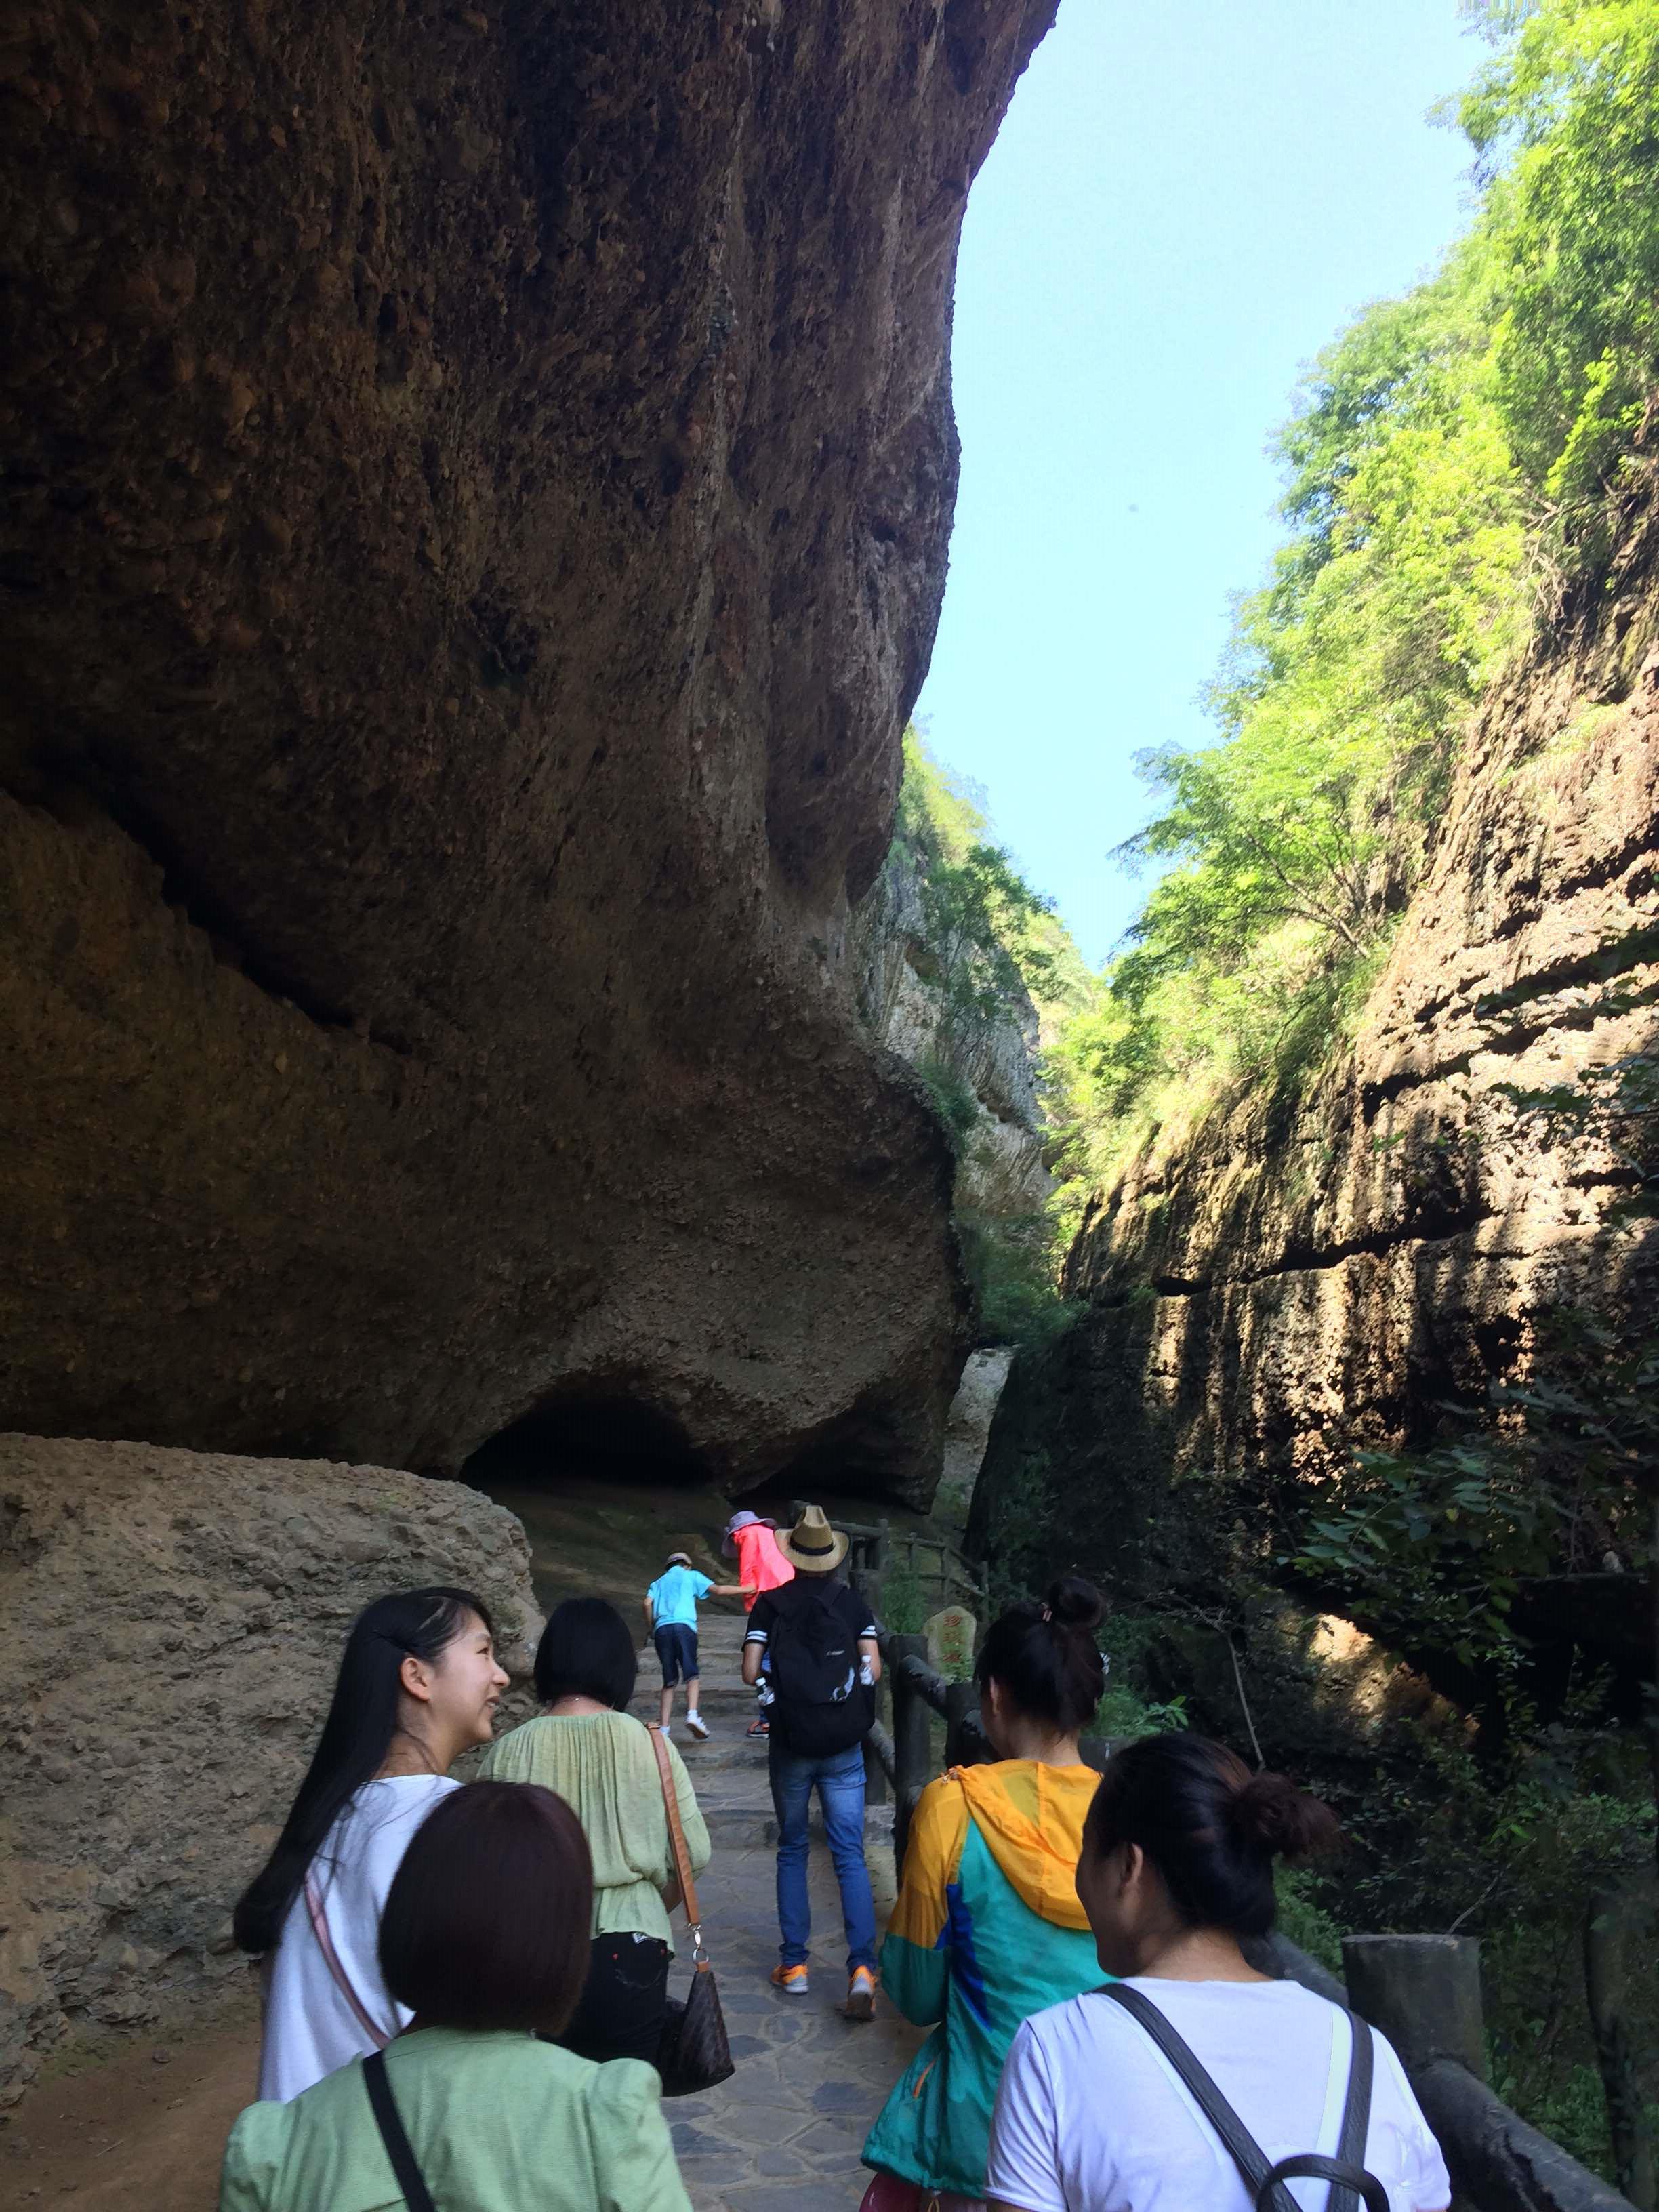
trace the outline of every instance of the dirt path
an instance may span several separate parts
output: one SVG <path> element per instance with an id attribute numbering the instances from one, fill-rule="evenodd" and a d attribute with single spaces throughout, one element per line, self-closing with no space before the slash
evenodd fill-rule
<path id="1" fill-rule="evenodd" d="M 258 2001 L 251 1986 L 181 2035 L 137 2043 L 118 2057 L 77 2075 L 44 2081 L 30 2094 L 0 2136 L 0 2203 L 23 2208 L 63 2203 L 104 2212 L 208 2212 L 216 2203 L 219 2160 L 230 2122 L 254 2092 L 258 2053 Z"/>
<path id="2" fill-rule="evenodd" d="M 754 1705 L 737 1679 L 740 1617 L 705 1613 L 703 1707 L 714 1735 L 702 1746 L 676 1732 L 708 1820 L 715 1857 L 702 1885 L 704 1917 L 738 2070 L 719 2091 L 665 2106 L 695 2212 L 769 2212 L 787 2201 L 791 2212 L 854 2212 L 868 2178 L 858 2163 L 865 2133 L 920 2039 L 881 1999 L 875 2021 L 854 2026 L 838 2010 L 845 1985 L 838 1895 L 823 1843 L 814 1843 L 811 1879 L 815 1944 L 811 1996 L 786 1999 L 766 1981 L 777 1956 L 772 1818 L 763 1743 L 745 1735 Z M 257 2008 L 251 1984 L 209 2020 L 135 2045 L 115 2061 L 38 2086 L 0 2136 L 0 2204 L 24 2208 L 62 2203 L 101 2212 L 214 2212 L 220 2156 L 231 2119 L 253 2094 L 258 2054 Z M 869 1853 L 880 1922 L 893 1895 L 891 1850 L 873 1813 Z M 656 1679 L 647 1666 L 635 1711 L 655 1715 Z"/>

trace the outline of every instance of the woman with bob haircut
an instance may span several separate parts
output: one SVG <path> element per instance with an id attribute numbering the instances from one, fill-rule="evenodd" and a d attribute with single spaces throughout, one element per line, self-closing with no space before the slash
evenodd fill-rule
<path id="1" fill-rule="evenodd" d="M 387 1896 L 379 1947 L 385 1983 L 411 2018 L 381 2059 L 383 2086 L 428 2193 L 449 2212 L 520 2212 L 556 2203 L 565 2212 L 688 2212 L 653 2069 L 629 2060 L 599 2067 L 545 2041 L 565 2027 L 586 1974 L 592 1879 L 587 1847 L 574 1812 L 550 1792 L 533 1786 L 478 1783 L 448 1796 L 428 1815 L 409 1845 Z M 290 2102 L 252 2105 L 234 2123 L 222 2166 L 219 2212 L 374 2212 L 409 2202 L 374 2106 L 364 2061 L 358 2058 Z"/>
<path id="2" fill-rule="evenodd" d="M 593 1870 L 590 1960 L 582 1999 L 560 2038 L 567 2049 L 595 2062 L 629 2057 L 653 2062 L 661 2038 L 672 1942 L 668 1911 L 678 1897 L 660 1775 L 650 1731 L 625 1711 L 635 1687 L 637 1661 L 633 1638 L 617 1608 L 599 1597 L 578 1597 L 559 1605 L 546 1624 L 536 1656 L 535 1679 L 543 1711 L 492 1745 L 480 1773 L 496 1781 L 532 1783 L 557 1792 L 574 1809 L 587 1839 Z M 664 1740 L 693 1874 L 707 1865 L 711 1850 L 707 1828 L 678 1749 Z"/>
<path id="3" fill-rule="evenodd" d="M 1354 2038 L 1347 2014 L 1295 1982 L 1265 1978 L 1245 1963 L 1240 1940 L 1266 1935 L 1274 1920 L 1273 1859 L 1300 1856 L 1337 1840 L 1334 1815 L 1280 1774 L 1252 1772 L 1228 1749 L 1195 1735 L 1168 1733 L 1133 1744 L 1110 1759 L 1089 1813 L 1076 1879 L 1103 1968 L 1155 2006 L 1200 2062 L 1269 2162 L 1337 2150 Z M 998 2096 L 987 2181 L 990 2212 L 1249 2212 L 1252 2197 L 1229 2151 L 1140 2022 L 1098 1990 L 1036 2014 L 1014 2039 Z M 1441 2154 L 1387 2040 L 1372 2030 L 1375 2069 L 1363 2165 L 1385 2186 L 1393 2212 L 1445 2212 L 1452 2191 Z M 1298 2206 L 1323 2209 L 1331 2185 L 1324 2179 L 1284 2183 Z"/>
<path id="4" fill-rule="evenodd" d="M 376 1950 L 382 1906 L 410 1837 L 439 1798 L 457 1787 L 446 1775 L 460 1753 L 491 1738 L 495 1705 L 508 1679 L 495 1660 L 493 1626 L 483 1601 L 464 1589 L 437 1586 L 380 1598 L 360 1613 L 348 1635 L 328 1715 L 314 1753 L 270 1859 L 235 1905 L 234 1926 L 237 1944 L 265 1962 L 266 1993 L 258 2096 L 285 2100 L 395 2034 L 406 2021 L 382 1981 Z"/>
<path id="5" fill-rule="evenodd" d="M 927 1785 L 913 1817 L 900 1891 L 880 1959 L 884 1987 L 902 2013 L 917 2024 L 938 2023 L 890 2098 L 864 2148 L 864 2162 L 876 2169 L 863 2212 L 951 2212 L 981 2203 L 992 2111 L 1003 2061 L 1015 2031 L 1029 2014 L 1091 1985 L 1099 1977 L 1073 1875 L 1097 1774 L 1082 1762 L 1078 1744 L 1102 1697 L 1105 1672 L 1096 1639 L 1104 1606 L 1092 1583 L 1070 1574 L 1052 1583 L 1042 1602 L 1016 1606 L 994 1623 L 976 1662 L 982 1725 L 998 1756 L 994 1763 L 954 1770 Z"/>

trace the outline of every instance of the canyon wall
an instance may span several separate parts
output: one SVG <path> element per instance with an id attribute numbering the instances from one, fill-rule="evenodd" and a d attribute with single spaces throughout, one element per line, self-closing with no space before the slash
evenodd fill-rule
<path id="1" fill-rule="evenodd" d="M 1576 1309 L 1620 1327 L 1650 1321 L 1659 1300 L 1659 1241 L 1651 1221 L 1609 1218 L 1632 1179 L 1614 1150 L 1595 1135 L 1559 1136 L 1504 1092 L 1573 1086 L 1584 1067 L 1651 1047 L 1659 1023 L 1659 527 L 1634 529 L 1621 563 L 1594 610 L 1558 635 L 1486 706 L 1468 736 L 1427 877 L 1411 901 L 1352 1038 L 1300 1083 L 1242 1096 L 1157 1137 L 1094 1203 L 1069 1258 L 1066 1282 L 1081 1316 L 1050 1353 L 1019 1361 L 1000 1409 L 975 1504 L 975 1540 L 1032 1575 L 1073 1559 L 1097 1567 L 1132 1601 L 1213 1587 L 1237 1563 L 1270 1571 L 1285 1516 L 1361 1444 L 1422 1446 L 1441 1431 L 1447 1406 L 1480 1407 L 1493 1378 L 1522 1376 L 1553 1313 Z"/>
<path id="2" fill-rule="evenodd" d="M 1023 987 L 1006 996 L 995 1018 L 975 1024 L 964 1036 L 951 1018 L 949 997 L 937 971 L 941 949 L 931 942 L 921 890 L 921 860 L 901 837 L 896 837 L 874 884 L 853 911 L 849 937 L 859 1008 L 872 1036 L 919 1071 L 935 1070 L 960 1086 L 963 1105 L 971 1104 L 972 1123 L 957 1135 L 956 1206 L 990 1218 L 1028 1218 L 1041 1210 L 1054 1185 L 1043 1158 L 1043 1121 L 1035 1073 L 1040 1029 L 1038 1010 Z"/>
<path id="3" fill-rule="evenodd" d="M 857 1021 L 846 921 L 887 847 L 906 719 L 932 647 L 957 473 L 946 362 L 955 252 L 967 189 L 1054 0 L 593 7 L 580 0 L 83 6 L 25 0 L 0 40 L 0 255 L 19 343 L 3 364 L 0 702 L 0 1419 L 23 1430 L 456 1468 L 479 1443 L 540 1407 L 627 1400 L 652 1408 L 711 1476 L 735 1490 L 827 1451 L 905 1495 L 926 1496 L 964 1343 L 963 1298 L 947 1227 L 951 1164 L 920 1086 Z"/>
<path id="4" fill-rule="evenodd" d="M 361 1606 L 389 1589 L 443 1583 L 472 1589 L 493 1612 L 504 1662 L 525 1688 L 538 1620 L 520 1524 L 468 1488 L 378 1468 L 235 1458 L 140 1446 L 0 1436 L 0 2111 L 16 2098 L 53 2051 L 96 2051 L 119 2033 L 157 2027 L 249 1969 L 230 1941 L 231 1906 L 273 1844 L 325 1713 L 346 1626 Z M 526 1709 L 509 1692 L 501 1725 Z"/>

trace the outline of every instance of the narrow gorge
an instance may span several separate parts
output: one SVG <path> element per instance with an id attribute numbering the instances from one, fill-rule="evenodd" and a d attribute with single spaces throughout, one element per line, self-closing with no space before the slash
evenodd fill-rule
<path id="1" fill-rule="evenodd" d="M 1370 307 L 1308 371 L 1279 443 L 1284 533 L 1207 699 L 1214 743 L 1153 748 L 1150 819 L 1091 824 L 1151 878 L 1127 935 L 1092 966 L 918 707 L 939 622 L 959 477 L 950 350 L 968 195 L 1058 0 L 350 1 L 328 10 L 289 0 L 19 0 L 0 43 L 0 2130 L 56 2085 L 252 2002 L 228 1916 L 291 1800 L 348 1620 L 389 1586 L 463 1583 L 493 1608 L 518 1712 L 550 1592 L 622 1589 L 613 1534 L 714 1545 L 729 1506 L 814 1497 L 964 1545 L 994 1607 L 1079 1567 L 1107 1595 L 1102 1739 L 1194 1726 L 1308 1779 L 1343 1815 L 1342 1864 L 1284 1884 L 1285 1924 L 1328 1966 L 1355 1930 L 1470 1931 L 1487 1942 L 1495 2087 L 1610 2179 L 1606 2051 L 1582 2015 L 1598 1899 L 1650 1899 L 1659 1751 L 1659 0 L 1474 8 L 1492 54 L 1458 112 L 1474 153 L 1467 233 L 1413 292 Z M 1637 2106 L 1659 2091 L 1646 2046 L 1628 2064 Z"/>

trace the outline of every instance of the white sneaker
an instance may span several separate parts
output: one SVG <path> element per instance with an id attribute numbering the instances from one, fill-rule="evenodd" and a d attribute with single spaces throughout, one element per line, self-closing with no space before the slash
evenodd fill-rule
<path id="1" fill-rule="evenodd" d="M 665 1741 L 672 1740 L 672 1726 L 667 1723 L 659 1723 L 659 1732 Z"/>
<path id="2" fill-rule="evenodd" d="M 688 1728 L 693 1736 L 700 1741 L 708 1740 L 710 1732 L 698 1712 L 689 1712 L 686 1717 Z"/>

